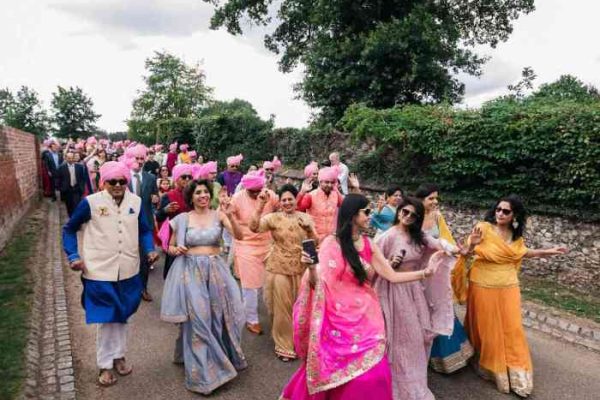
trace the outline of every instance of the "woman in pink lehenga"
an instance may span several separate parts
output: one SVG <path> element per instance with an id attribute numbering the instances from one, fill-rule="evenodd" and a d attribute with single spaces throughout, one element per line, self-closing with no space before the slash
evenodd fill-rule
<path id="1" fill-rule="evenodd" d="M 420 200 L 408 197 L 404 197 L 398 207 L 393 226 L 380 236 L 376 242 L 385 257 L 391 260 L 401 255 L 402 262 L 392 267 L 401 271 L 418 271 L 435 265 L 436 273 L 425 282 L 410 282 L 395 284 L 385 279 L 376 279 L 374 287 L 379 297 L 386 324 L 386 331 L 388 340 L 387 353 L 392 371 L 394 400 L 431 400 L 435 399 L 427 384 L 427 367 L 432 344 L 437 335 L 451 335 L 454 324 L 454 316 L 450 278 L 450 272 L 455 260 L 450 254 L 459 252 L 459 248 L 444 241 L 436 239 L 422 231 L 424 208 Z"/>
<path id="2" fill-rule="evenodd" d="M 320 247 L 318 267 L 312 264 L 304 277 L 299 297 L 294 306 L 294 339 L 296 352 L 305 362 L 292 377 L 284 389 L 281 398 L 287 400 L 392 400 L 392 388 L 390 368 L 385 353 L 386 342 L 384 321 L 377 295 L 370 283 L 375 272 L 384 278 L 397 283 L 422 279 L 435 273 L 434 265 L 422 271 L 406 272 L 394 272 L 377 247 L 359 231 L 369 228 L 369 217 L 368 200 L 360 194 L 348 194 L 342 203 L 337 220 L 337 234 L 326 237 Z M 310 263 L 310 257 L 304 253 L 302 261 Z"/>

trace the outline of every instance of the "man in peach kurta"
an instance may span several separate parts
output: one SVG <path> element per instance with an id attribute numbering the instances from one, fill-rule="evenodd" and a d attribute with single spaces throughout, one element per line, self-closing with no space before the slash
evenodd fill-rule
<path id="1" fill-rule="evenodd" d="M 298 209 L 306 212 L 313 218 L 316 232 L 320 243 L 329 235 L 335 233 L 338 209 L 342 202 L 344 196 L 334 187 L 337 185 L 337 169 L 331 167 L 327 167 L 320 170 L 318 174 L 319 183 L 319 187 L 315 190 L 308 192 L 310 189 L 310 182 L 306 181 L 297 197 Z"/>
<path id="2" fill-rule="evenodd" d="M 278 200 L 276 194 L 272 191 L 264 188 L 265 184 L 265 179 L 263 171 L 249 173 L 242 178 L 241 183 L 244 189 L 234 195 L 231 202 L 233 209 L 233 213 L 242 230 L 243 240 L 234 240 L 234 261 L 239 272 L 246 315 L 247 327 L 249 331 L 258 334 L 262 333 L 258 317 L 258 301 L 259 291 L 263 286 L 265 279 L 265 262 L 271 246 L 271 236 L 269 232 L 259 233 L 253 233 L 249 227 L 250 221 L 259 203 L 259 195 L 267 196 L 268 200 L 263 210 L 263 215 L 273 212 L 277 207 Z"/>

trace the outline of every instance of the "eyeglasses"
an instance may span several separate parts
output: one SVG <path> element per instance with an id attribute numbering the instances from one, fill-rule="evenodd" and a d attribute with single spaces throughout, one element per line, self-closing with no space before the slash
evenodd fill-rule
<path id="1" fill-rule="evenodd" d="M 145 161 L 145 158 L 143 157 L 136 157 L 134 158 L 138 161 Z"/>
<path id="2" fill-rule="evenodd" d="M 123 186 L 127 184 L 127 180 L 125 179 L 109 179 L 111 180 L 106 180 L 105 182 L 112 186 L 116 186 L 117 184 L 121 186 Z"/>
<path id="3" fill-rule="evenodd" d="M 272 168 L 265 168 L 264 170 L 269 172 L 273 172 L 275 170 Z"/>
<path id="4" fill-rule="evenodd" d="M 193 179 L 193 176 L 191 175 L 181 175 L 180 178 L 185 180 L 189 180 Z"/>
<path id="5" fill-rule="evenodd" d="M 359 210 L 360 211 L 361 211 L 366 215 L 364 216 L 369 216 L 371 214 L 372 210 L 371 208 L 364 208 Z"/>
<path id="6" fill-rule="evenodd" d="M 231 165 L 228 167 L 238 169 L 239 167 L 239 165 Z"/>
<path id="7" fill-rule="evenodd" d="M 497 207 L 495 210 L 496 213 L 501 213 L 505 215 L 506 216 L 510 215 L 512 212 L 512 210 L 503 208 L 501 207 Z"/>
<path id="8" fill-rule="evenodd" d="M 401 214 L 403 217 L 407 217 L 416 218 L 417 216 L 418 215 L 414 212 L 404 208 L 402 209 L 401 210 Z"/>

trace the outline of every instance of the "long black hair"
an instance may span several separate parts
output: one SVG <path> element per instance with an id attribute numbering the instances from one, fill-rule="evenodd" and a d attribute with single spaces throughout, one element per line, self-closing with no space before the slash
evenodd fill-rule
<path id="1" fill-rule="evenodd" d="M 431 194 L 435 192 L 439 192 L 439 188 L 436 184 L 430 183 L 424 183 L 426 184 L 421 184 L 417 189 L 414 194 L 414 198 L 415 197 L 422 200 L 426 198 Z"/>
<path id="2" fill-rule="evenodd" d="M 511 205 L 513 219 L 513 223 L 509 224 L 512 231 L 512 239 L 513 241 L 523 236 L 525 229 L 527 216 L 527 212 L 521 198 L 517 195 L 511 194 L 498 200 L 486 213 L 484 219 L 485 221 L 495 225 L 496 223 L 496 209 L 501 202 L 507 202 Z M 512 224 L 516 221 L 516 227 Z"/>
<path id="3" fill-rule="evenodd" d="M 420 248 L 424 247 L 425 245 L 424 235 L 422 231 L 422 227 L 424 219 L 425 210 L 421 201 L 416 198 L 407 196 L 402 198 L 401 202 L 397 208 L 394 222 L 395 226 L 399 223 L 400 219 L 401 210 L 405 207 L 410 205 L 414 207 L 416 216 L 414 222 L 407 227 L 411 242 L 416 246 Z"/>
<path id="4" fill-rule="evenodd" d="M 344 199 L 339 210 L 337 221 L 337 229 L 336 234 L 339 240 L 344 259 L 349 263 L 355 276 L 361 285 L 367 280 L 367 274 L 362 264 L 358 253 L 354 245 L 352 235 L 353 217 L 358 214 L 360 210 L 366 208 L 369 203 L 366 197 L 360 194 L 350 193 Z"/>

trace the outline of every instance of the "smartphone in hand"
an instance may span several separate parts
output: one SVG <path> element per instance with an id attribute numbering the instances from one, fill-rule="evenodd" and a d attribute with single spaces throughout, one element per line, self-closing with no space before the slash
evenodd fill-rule
<path id="1" fill-rule="evenodd" d="M 302 240 L 302 245 L 303 251 L 307 253 L 311 258 L 315 264 L 319 262 L 318 258 L 318 254 L 317 254 L 315 241 L 312 239 Z"/>

